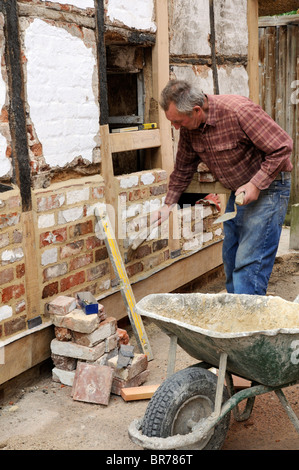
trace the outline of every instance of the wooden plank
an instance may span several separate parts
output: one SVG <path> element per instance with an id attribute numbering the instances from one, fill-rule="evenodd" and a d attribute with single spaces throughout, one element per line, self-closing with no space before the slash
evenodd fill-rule
<path id="1" fill-rule="evenodd" d="M 260 27 L 275 26 L 279 26 L 291 24 L 299 24 L 299 14 L 295 14 L 297 15 L 274 16 L 259 17 L 258 22 L 258 26 Z"/>
<path id="2" fill-rule="evenodd" d="M 147 130 L 134 131 L 123 133 L 113 133 L 109 134 L 110 146 L 111 153 L 150 148 L 158 147 L 161 145 L 160 134 L 160 129 L 151 129 Z"/>
<path id="3" fill-rule="evenodd" d="M 135 298 L 137 302 L 147 295 L 158 293 L 166 293 L 171 292 L 196 279 L 214 269 L 222 266 L 222 240 L 212 245 L 208 246 L 189 257 L 179 259 L 175 262 L 159 269 L 147 277 L 136 279 L 132 285 Z M 125 307 L 121 297 L 121 293 L 118 291 L 108 296 L 96 298 L 100 303 L 104 305 L 106 311 L 114 312 L 113 316 L 118 320 L 126 317 L 127 315 Z"/>
<path id="4" fill-rule="evenodd" d="M 286 64 L 285 59 L 287 47 L 286 41 L 287 31 L 287 26 L 281 26 L 277 28 L 276 49 L 276 91 L 275 114 L 275 121 L 283 128 L 285 128 L 285 111 L 286 105 L 285 94 L 286 72 Z"/>
<path id="5" fill-rule="evenodd" d="M 249 96 L 255 103 L 259 103 L 259 86 L 258 59 L 259 61 L 258 54 L 259 47 L 258 40 L 258 0 L 247 0 L 247 13 L 248 35 L 248 68 L 249 90 Z"/>
<path id="6" fill-rule="evenodd" d="M 152 164 L 152 168 L 161 168 L 166 171 L 169 176 L 173 169 L 173 165 L 174 161 L 173 154 L 172 138 L 171 123 L 166 117 L 164 112 L 159 105 L 160 96 L 169 79 L 169 47 L 168 4 L 168 0 L 156 0 L 155 5 L 157 31 L 156 36 L 156 43 L 152 50 L 152 69 L 153 91 L 153 98 L 158 108 L 158 121 L 161 134 L 161 147 L 156 150 L 151 158 Z"/>
<path id="7" fill-rule="evenodd" d="M 146 386 L 132 387 L 122 388 L 121 391 L 121 397 L 126 401 L 141 400 L 146 399 L 150 399 L 158 388 L 160 386 L 158 385 L 144 385 Z"/>
<path id="8" fill-rule="evenodd" d="M 39 283 L 40 276 L 39 271 L 39 264 L 37 256 L 38 252 L 38 244 L 36 240 L 35 227 L 37 227 L 37 222 L 34 218 L 35 213 L 32 211 L 28 212 L 22 212 L 21 217 L 23 236 L 23 244 L 24 256 L 26 268 L 25 273 L 26 295 L 26 311 L 28 320 L 40 315 L 41 313 L 41 291 Z"/>

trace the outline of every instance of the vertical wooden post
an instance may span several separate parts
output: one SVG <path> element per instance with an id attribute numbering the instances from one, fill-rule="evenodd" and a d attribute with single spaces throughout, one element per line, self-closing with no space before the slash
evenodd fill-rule
<path id="1" fill-rule="evenodd" d="M 23 246 L 25 262 L 25 279 L 27 304 L 26 308 L 27 312 L 27 319 L 30 319 L 41 314 L 40 309 L 40 301 L 39 274 L 37 258 L 36 236 L 35 231 L 36 223 L 32 209 L 31 173 L 27 137 L 27 128 L 25 110 L 25 103 L 24 82 L 21 57 L 21 49 L 19 36 L 17 0 L 3 1 L 1 6 L 5 19 L 5 55 L 7 67 L 8 81 L 10 100 L 9 118 L 12 143 L 12 153 L 15 181 L 20 190 L 22 205 L 22 214 Z"/>
<path id="2" fill-rule="evenodd" d="M 169 49 L 168 0 L 156 0 L 155 9 L 156 7 L 156 22 L 157 28 L 156 39 L 156 43 L 152 51 L 153 88 L 153 97 L 159 104 L 160 95 L 163 89 L 169 80 Z M 158 106 L 158 114 L 160 133 L 161 145 L 155 153 L 155 157 L 152 161 L 154 167 L 164 169 L 167 173 L 169 177 L 174 165 L 174 151 L 172 141 L 171 123 L 166 117 L 164 112 L 160 106 Z M 179 232 L 178 225 L 177 211 L 175 210 L 170 218 L 169 229 L 169 245 L 171 252 L 180 248 L 180 240 L 174 235 Z"/>
<path id="3" fill-rule="evenodd" d="M 255 103 L 259 104 L 259 75 L 258 64 L 259 56 L 258 23 L 258 0 L 247 0 L 247 13 L 248 35 L 248 66 L 249 88 L 249 96 Z"/>
<path id="4" fill-rule="evenodd" d="M 156 43 L 152 50 L 152 63 L 153 85 L 153 97 L 158 104 L 159 102 L 161 92 L 169 80 L 169 47 L 168 24 L 168 0 L 156 0 L 156 22 L 157 28 L 156 39 Z M 167 119 L 163 110 L 158 105 L 158 114 L 161 143 L 161 147 L 155 152 L 155 156 L 153 159 L 153 167 L 157 168 L 161 168 L 167 171 L 168 177 L 173 169 L 173 153 L 171 133 L 171 124 Z"/>

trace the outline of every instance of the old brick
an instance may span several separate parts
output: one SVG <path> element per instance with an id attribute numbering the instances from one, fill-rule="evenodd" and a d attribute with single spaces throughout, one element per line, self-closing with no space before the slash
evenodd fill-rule
<path id="1" fill-rule="evenodd" d="M 52 230 L 54 231 L 48 231 L 41 234 L 40 235 L 40 247 L 48 246 L 50 244 L 57 243 L 61 243 L 67 240 L 67 232 L 66 228 L 61 228 L 63 229 Z"/>
<path id="2" fill-rule="evenodd" d="M 92 198 L 95 199 L 102 199 L 104 196 L 104 186 L 100 186 L 98 187 L 92 188 Z"/>
<path id="3" fill-rule="evenodd" d="M 123 380 L 129 380 L 131 379 L 143 371 L 147 369 L 148 363 L 147 356 L 144 354 L 135 354 L 131 364 L 127 367 L 119 369 L 117 369 L 117 365 L 118 357 L 115 357 L 109 360 L 108 361 L 108 366 L 114 369 L 114 376 Z"/>
<path id="4" fill-rule="evenodd" d="M 163 185 L 153 186 L 150 189 L 151 196 L 152 195 L 159 195 L 163 194 L 167 192 L 167 185 L 165 184 L 161 184 Z"/>
<path id="5" fill-rule="evenodd" d="M 100 277 L 102 277 L 107 274 L 109 273 L 109 264 L 106 262 L 94 267 L 87 270 L 87 281 L 91 281 Z"/>
<path id="6" fill-rule="evenodd" d="M 68 329 L 63 327 L 55 327 L 54 329 L 55 333 L 55 337 L 60 341 L 68 341 L 72 340 L 72 334 L 71 330 Z"/>
<path id="7" fill-rule="evenodd" d="M 24 263 L 17 266 L 16 267 L 16 274 L 17 278 L 20 278 L 24 276 L 25 274 L 25 264 Z"/>
<path id="8" fill-rule="evenodd" d="M 79 362 L 77 367 L 73 384 L 72 393 L 73 399 L 75 400 L 94 403 L 104 405 L 108 405 L 111 391 L 113 376 L 113 372 L 110 367 L 94 364 L 90 364 Z"/>
<path id="9" fill-rule="evenodd" d="M 61 295 L 56 298 L 50 302 L 49 303 L 47 307 L 48 307 L 48 311 L 50 314 L 57 315 L 65 315 L 76 309 L 76 299 L 72 297 L 66 296 Z"/>
<path id="10" fill-rule="evenodd" d="M 128 380 L 124 380 L 117 377 L 114 377 L 113 379 L 111 391 L 112 394 L 121 395 L 121 392 L 122 388 L 135 387 L 137 387 L 143 384 L 147 379 L 149 375 L 149 370 L 145 370 L 140 373 L 134 377 Z"/>
<path id="11" fill-rule="evenodd" d="M 160 239 L 162 240 L 158 240 L 154 242 L 153 243 L 153 250 L 154 252 L 162 249 L 168 246 L 168 240 L 166 239 Z"/>
<path id="12" fill-rule="evenodd" d="M 69 233 L 71 238 L 80 236 L 89 233 L 93 232 L 93 224 L 91 220 L 85 222 L 76 224 L 76 225 L 70 227 L 69 229 Z"/>
<path id="13" fill-rule="evenodd" d="M 9 336 L 14 334 L 22 330 L 26 329 L 26 316 L 20 316 L 22 317 L 18 317 L 6 322 L 4 325 L 4 331 L 6 336 Z"/>
<path id="14" fill-rule="evenodd" d="M 87 361 L 95 361 L 105 353 L 105 343 L 103 342 L 91 348 L 77 344 L 71 341 L 66 342 L 60 341 L 59 342 L 56 338 L 51 341 L 51 352 L 58 355 L 63 356 L 70 357 Z"/>
<path id="15" fill-rule="evenodd" d="M 64 275 L 68 272 L 68 267 L 67 263 L 63 263 L 61 264 L 57 264 L 44 269 L 43 274 L 43 280 L 45 281 L 50 280 L 57 277 Z"/>
<path id="16" fill-rule="evenodd" d="M 126 269 L 128 277 L 131 277 L 143 271 L 143 264 L 140 262 L 139 262 L 127 267 Z"/>
<path id="17" fill-rule="evenodd" d="M 74 287 L 84 283 L 85 281 L 85 273 L 82 271 L 75 274 L 61 280 L 60 286 L 61 292 L 63 292 Z"/>
<path id="18" fill-rule="evenodd" d="M 117 333 L 119 337 L 119 343 L 120 345 L 123 344 L 125 345 L 129 343 L 129 336 L 126 330 L 119 328 L 117 328 Z"/>
<path id="19" fill-rule="evenodd" d="M 12 285 L 7 287 L 2 290 L 2 302 L 5 303 L 12 299 L 12 298 L 16 299 L 25 294 L 25 289 L 24 284 L 20 284 L 16 285 Z"/>
<path id="20" fill-rule="evenodd" d="M 93 261 L 93 254 L 91 253 L 87 254 L 85 254 L 70 261 L 70 270 L 76 270 L 88 265 L 92 263 Z"/>
<path id="21" fill-rule="evenodd" d="M 117 333 L 116 333 L 106 338 L 105 343 L 105 352 L 107 353 L 111 351 L 116 349 L 118 346 L 118 342 L 119 338 Z"/>
<path id="22" fill-rule="evenodd" d="M 109 257 L 106 247 L 104 247 L 100 249 L 95 251 L 95 262 L 103 261 L 105 259 Z"/>
<path id="23" fill-rule="evenodd" d="M 70 371 L 61 369 L 54 367 L 52 370 L 52 381 L 57 382 L 70 387 L 73 385 L 75 374 L 75 369 L 74 371 Z"/>
<path id="24" fill-rule="evenodd" d="M 81 240 L 68 244 L 61 248 L 60 253 L 61 259 L 68 257 L 73 256 L 80 253 L 83 250 L 84 246 L 84 241 L 82 240 Z"/>
<path id="25" fill-rule="evenodd" d="M 104 240 L 101 239 L 96 237 L 97 236 L 92 236 L 94 237 L 89 237 L 86 241 L 86 247 L 88 250 L 92 250 L 93 249 L 104 245 L 105 244 Z"/>
<path id="26" fill-rule="evenodd" d="M 60 193 L 62 194 L 56 194 L 44 197 L 42 197 L 37 199 L 37 211 L 39 212 L 43 212 L 55 209 L 61 207 L 61 206 L 64 202 L 65 198 L 64 194 Z"/>
<path id="27" fill-rule="evenodd" d="M 76 332 L 88 334 L 94 331 L 98 326 L 100 321 L 97 314 L 86 315 L 81 309 L 76 309 L 65 315 L 54 315 L 52 318 L 53 323 L 55 326 L 67 328 L 74 332 Z"/>
<path id="28" fill-rule="evenodd" d="M 73 332 L 73 340 L 77 343 L 85 346 L 92 347 L 109 337 L 115 333 L 117 324 L 116 319 L 112 317 L 108 317 L 107 319 L 99 323 L 98 327 L 94 331 L 89 334 L 83 334 L 79 332 Z M 112 347 L 109 349 L 113 349 Z M 104 351 L 107 352 L 109 351 Z"/>
<path id="29" fill-rule="evenodd" d="M 7 268 L 0 272 L 0 285 L 7 283 L 13 280 L 14 276 L 14 272 L 13 268 Z"/>
<path id="30" fill-rule="evenodd" d="M 44 299 L 52 296 L 58 294 L 58 289 L 59 285 L 57 280 L 56 282 L 54 282 L 45 286 L 43 289 L 42 294 L 42 298 Z"/>
<path id="31" fill-rule="evenodd" d="M 51 354 L 51 358 L 53 362 L 53 363 L 58 369 L 67 370 L 72 371 L 70 370 L 75 370 L 77 365 L 77 359 L 70 357 L 61 356 L 56 354 Z"/>

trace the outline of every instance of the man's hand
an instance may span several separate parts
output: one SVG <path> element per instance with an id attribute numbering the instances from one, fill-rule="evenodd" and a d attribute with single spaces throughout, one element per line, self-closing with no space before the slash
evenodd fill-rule
<path id="1" fill-rule="evenodd" d="M 235 193 L 236 196 L 242 192 L 246 193 L 245 194 L 243 205 L 246 205 L 258 199 L 260 192 L 260 191 L 253 183 L 249 182 L 248 182 L 237 189 Z"/>

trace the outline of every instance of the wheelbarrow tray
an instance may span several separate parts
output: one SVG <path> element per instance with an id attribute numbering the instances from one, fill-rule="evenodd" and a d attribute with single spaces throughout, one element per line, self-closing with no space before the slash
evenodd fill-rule
<path id="1" fill-rule="evenodd" d="M 193 293 L 191 294 L 154 294 L 146 296 L 136 304 L 136 310 L 140 315 L 150 318 L 162 330 L 169 335 L 175 335 L 180 346 L 192 357 L 200 361 L 206 362 L 212 366 L 218 367 L 221 353 L 227 353 L 227 371 L 251 381 L 267 386 L 275 387 L 299 381 L 299 303 L 285 301 L 279 297 L 229 294 L 207 294 Z"/>

